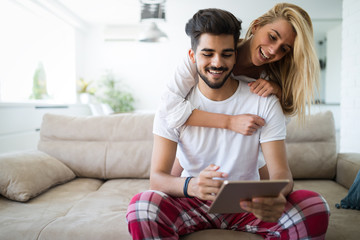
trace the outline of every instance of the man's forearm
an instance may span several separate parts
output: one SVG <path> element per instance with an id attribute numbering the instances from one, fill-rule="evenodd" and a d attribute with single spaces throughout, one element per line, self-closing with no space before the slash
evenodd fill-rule
<path id="1" fill-rule="evenodd" d="M 282 194 L 283 192 L 284 196 L 286 196 L 293 191 L 293 179 L 291 173 L 289 175 L 289 172 L 285 171 L 287 172 L 281 172 L 271 175 L 270 173 L 270 179 L 272 180 L 287 179 L 289 180 L 289 184 L 282 190 Z"/>
<path id="2" fill-rule="evenodd" d="M 183 189 L 185 182 L 186 178 L 180 177 L 176 177 L 168 174 L 160 173 L 153 173 L 150 178 L 150 189 L 160 191 L 174 197 L 184 197 Z"/>

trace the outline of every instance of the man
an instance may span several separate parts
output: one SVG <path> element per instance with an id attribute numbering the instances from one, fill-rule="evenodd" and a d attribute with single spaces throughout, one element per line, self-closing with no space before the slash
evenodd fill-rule
<path id="1" fill-rule="evenodd" d="M 251 136 L 246 136 L 223 129 L 186 126 L 175 129 L 167 128 L 157 113 L 154 122 L 154 143 L 150 182 L 152 190 L 136 195 L 129 205 L 127 218 L 132 239 L 178 239 L 179 236 L 204 229 L 213 228 L 233 229 L 261 234 L 268 237 L 290 238 L 292 232 L 297 231 L 297 224 L 304 221 L 297 219 L 295 223 L 288 224 L 288 220 L 295 220 L 284 213 L 284 209 L 297 213 L 301 210 L 291 209 L 290 201 L 294 201 L 305 194 L 298 191 L 294 198 L 290 197 L 293 185 L 292 176 L 286 160 L 284 139 L 286 134 L 285 120 L 278 99 L 273 96 L 263 98 L 251 93 L 246 83 L 234 79 L 231 74 L 236 58 L 236 44 L 240 34 L 240 22 L 229 12 L 217 9 L 208 9 L 197 12 L 186 26 L 186 32 L 191 38 L 192 48 L 189 52 L 189 57 L 196 66 L 200 79 L 198 84 L 189 94 L 187 98 L 193 105 L 202 110 L 233 115 L 247 113 L 258 115 L 264 119 L 267 124 Z M 248 212 L 236 214 L 210 214 L 206 211 L 218 192 L 223 179 L 238 180 L 258 180 L 258 156 L 260 144 L 268 167 L 270 179 L 287 179 L 291 181 L 277 198 L 255 198 L 250 201 L 239 202 L 240 206 Z M 176 155 L 183 169 L 182 177 L 175 177 L 170 174 Z M 323 203 L 321 197 L 314 193 L 308 193 L 319 202 Z"/>

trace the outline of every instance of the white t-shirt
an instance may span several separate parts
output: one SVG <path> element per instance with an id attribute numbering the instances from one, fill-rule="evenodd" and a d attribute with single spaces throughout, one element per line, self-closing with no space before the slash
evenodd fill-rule
<path id="1" fill-rule="evenodd" d="M 274 96 L 264 98 L 250 92 L 247 82 L 239 81 L 239 85 L 235 93 L 229 98 L 223 101 L 213 101 L 205 97 L 200 91 L 197 86 L 192 89 L 186 99 L 196 108 L 205 111 L 232 115 L 243 114 L 254 114 L 264 118 L 266 124 L 251 136 L 247 136 L 225 129 L 187 126 L 183 126 L 176 128 L 171 128 L 166 124 L 166 120 L 160 116 L 158 111 L 155 117 L 153 133 L 178 143 L 177 156 L 183 169 L 182 176 L 197 176 L 205 168 L 211 164 L 215 164 L 221 167 L 219 171 L 228 172 L 230 180 L 255 180 L 259 179 L 258 168 L 258 157 L 260 144 L 265 142 L 285 139 L 286 133 L 285 119 L 278 99 Z"/>

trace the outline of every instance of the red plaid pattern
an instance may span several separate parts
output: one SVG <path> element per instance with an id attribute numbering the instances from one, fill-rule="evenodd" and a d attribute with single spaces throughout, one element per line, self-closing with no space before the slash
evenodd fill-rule
<path id="1" fill-rule="evenodd" d="M 328 205 L 323 197 L 314 192 L 305 190 L 298 190 L 288 195 L 286 208 L 282 216 L 277 223 L 262 222 L 250 213 L 228 214 L 210 214 L 206 212 L 210 205 L 211 201 L 203 201 L 196 198 L 175 198 L 158 191 L 147 191 L 134 196 L 129 205 L 127 213 L 127 220 L 130 233 L 134 239 L 177 239 L 182 235 L 205 229 L 226 229 L 249 232 L 262 235 L 265 239 L 324 239 L 328 224 L 330 214 Z"/>

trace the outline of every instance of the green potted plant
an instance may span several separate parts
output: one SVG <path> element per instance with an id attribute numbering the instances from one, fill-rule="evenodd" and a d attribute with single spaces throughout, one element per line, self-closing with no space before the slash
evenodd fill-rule
<path id="1" fill-rule="evenodd" d="M 47 92 L 46 75 L 44 67 L 41 61 L 39 63 L 35 71 L 33 78 L 33 84 L 32 93 L 30 97 L 30 99 L 45 99 L 49 98 L 49 96 Z"/>
<path id="2" fill-rule="evenodd" d="M 109 71 L 105 76 L 100 83 L 99 89 L 99 93 L 96 98 L 101 102 L 109 105 L 115 113 L 130 112 L 134 110 L 134 98 L 132 94 L 128 91 L 124 90 L 124 87 L 119 80 L 116 80 L 115 76 Z"/>
<path id="3" fill-rule="evenodd" d="M 85 78 L 80 78 L 77 82 L 77 92 L 79 96 L 80 102 L 85 104 L 91 102 L 91 98 L 95 93 L 95 88 L 90 88 L 91 83 L 92 85 L 92 81 L 91 81 L 88 82 L 83 79 Z"/>

